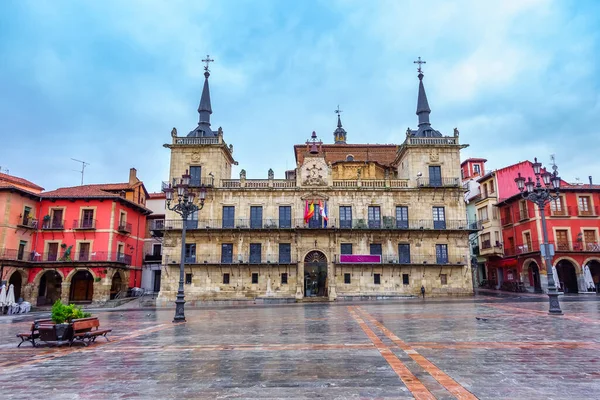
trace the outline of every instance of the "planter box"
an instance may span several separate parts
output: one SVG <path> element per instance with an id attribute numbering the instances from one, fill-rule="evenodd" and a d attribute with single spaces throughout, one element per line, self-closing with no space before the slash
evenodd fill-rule
<path id="1" fill-rule="evenodd" d="M 52 344 L 59 345 L 63 344 L 68 343 L 72 340 L 73 336 L 73 331 L 72 324 L 43 324 L 39 326 L 40 337 L 40 341 L 46 342 L 48 344 Z"/>

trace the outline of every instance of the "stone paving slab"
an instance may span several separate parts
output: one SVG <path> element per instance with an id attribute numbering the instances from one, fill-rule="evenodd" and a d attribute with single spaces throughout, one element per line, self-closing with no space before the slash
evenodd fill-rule
<path id="1" fill-rule="evenodd" d="M 298 306 L 212 308 L 186 310 L 187 324 L 172 324 L 173 310 L 97 312 L 101 325 L 112 328 L 111 343 L 101 338 L 89 347 L 33 348 L 26 344 L 17 349 L 16 333 L 28 329 L 32 320 L 24 318 L 7 319 L 0 324 L 0 391 L 2 399 L 28 399 L 34 397 L 53 399 L 120 399 L 139 398 L 240 399 L 251 398 L 274 399 L 397 399 L 408 398 L 431 399 L 501 399 L 600 398 L 600 303 L 595 299 L 563 301 L 564 316 L 548 316 L 545 298 L 492 297 L 488 295 L 468 301 L 459 299 L 331 305 L 327 304 Z"/>

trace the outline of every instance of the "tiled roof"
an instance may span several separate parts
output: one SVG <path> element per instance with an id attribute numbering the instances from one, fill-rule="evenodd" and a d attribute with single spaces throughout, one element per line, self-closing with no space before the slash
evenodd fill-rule
<path id="1" fill-rule="evenodd" d="M 98 189 L 111 191 L 115 190 L 125 190 L 130 189 L 133 187 L 128 183 L 115 183 L 111 184 L 95 184 L 85 185 L 88 186 L 98 188 Z"/>
<path id="2" fill-rule="evenodd" d="M 126 199 L 115 193 L 113 193 L 100 189 L 100 187 L 111 186 L 120 184 L 109 184 L 107 185 L 86 185 L 71 187 L 60 188 L 55 190 L 41 193 L 41 198 L 88 198 L 119 199 L 129 204 L 140 208 L 150 213 L 150 210 L 141 205 Z"/>
<path id="3" fill-rule="evenodd" d="M 10 183 L 0 181 L 0 190 L 5 189 L 16 190 L 25 194 L 40 197 L 40 194 L 29 191 Z"/>
<path id="4" fill-rule="evenodd" d="M 7 182 L 29 187 L 33 189 L 42 190 L 44 190 L 44 188 L 33 183 L 32 182 L 22 178 L 2 173 L 0 173 L 0 182 Z"/>
<path id="5" fill-rule="evenodd" d="M 324 144 L 321 148 L 325 155 L 325 160 L 332 163 L 334 162 L 345 161 L 348 155 L 352 155 L 355 161 L 374 161 L 385 166 L 390 166 L 395 159 L 399 146 L 392 144 Z M 299 163 L 303 162 L 306 151 L 306 145 L 294 145 L 296 159 Z"/>
<path id="6" fill-rule="evenodd" d="M 162 199 L 166 198 L 166 194 L 162 192 L 155 192 L 153 193 L 149 193 L 148 198 L 151 199 Z"/>

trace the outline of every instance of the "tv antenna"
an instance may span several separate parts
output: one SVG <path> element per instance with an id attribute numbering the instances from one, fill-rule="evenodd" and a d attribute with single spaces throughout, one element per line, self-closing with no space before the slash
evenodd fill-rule
<path id="1" fill-rule="evenodd" d="M 9 170 L 5 168 L 2 168 L 2 166 L 0 166 L 0 173 L 3 173 L 8 175 L 9 174 Z"/>
<path id="2" fill-rule="evenodd" d="M 84 179 L 84 175 L 85 167 L 89 165 L 91 165 L 90 164 L 84 161 L 72 158 L 70 159 L 73 160 L 73 161 L 81 163 L 81 170 L 73 170 L 80 173 L 81 175 L 81 185 L 83 185 Z"/>

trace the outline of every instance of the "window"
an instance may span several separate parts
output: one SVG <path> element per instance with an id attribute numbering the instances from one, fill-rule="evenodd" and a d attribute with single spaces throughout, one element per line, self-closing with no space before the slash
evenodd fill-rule
<path id="1" fill-rule="evenodd" d="M 498 216 L 498 208 L 494 206 L 492 206 L 492 218 L 493 220 L 497 220 L 499 219 Z"/>
<path id="2" fill-rule="evenodd" d="M 309 228 L 321 228 L 322 226 L 322 217 L 320 212 L 320 208 L 317 202 L 316 204 L 313 204 L 314 208 L 314 213 L 312 217 L 310 218 L 309 223 Z"/>
<path id="3" fill-rule="evenodd" d="M 380 275 L 381 274 L 377 273 L 375 274 L 374 275 L 374 284 L 379 285 L 380 283 Z"/>
<path id="4" fill-rule="evenodd" d="M 119 243 L 117 246 L 117 261 L 123 261 L 125 260 L 124 253 L 124 245 L 123 243 Z"/>
<path id="5" fill-rule="evenodd" d="M 288 274 L 286 273 L 282 273 L 281 276 L 281 284 L 288 284 Z"/>
<path id="6" fill-rule="evenodd" d="M 381 222 L 380 207 L 378 206 L 369 206 L 368 209 L 368 224 L 369 228 L 380 228 L 381 226 Z"/>
<path id="7" fill-rule="evenodd" d="M 279 227 L 282 228 L 291 228 L 291 206 L 280 206 L 279 209 Z"/>
<path id="8" fill-rule="evenodd" d="M 500 247 L 500 233 L 498 231 L 494 231 L 494 240 L 495 238 L 494 246 L 496 247 Z"/>
<path id="9" fill-rule="evenodd" d="M 161 256 L 162 254 L 162 245 L 160 244 L 153 244 L 152 253 L 153 256 Z"/>
<path id="10" fill-rule="evenodd" d="M 233 262 L 233 244 L 231 243 L 223 243 L 221 246 L 221 263 L 224 264 L 229 264 Z"/>
<path id="11" fill-rule="evenodd" d="M 591 244 L 596 243 L 597 240 L 596 235 L 596 231 L 594 230 L 584 230 L 583 232 L 584 240 L 586 243 Z"/>
<path id="12" fill-rule="evenodd" d="M 524 220 L 529 218 L 528 206 L 527 205 L 526 200 L 521 200 L 519 203 L 519 214 L 520 220 Z"/>
<path id="13" fill-rule="evenodd" d="M 86 229 L 95 228 L 94 223 L 94 210 L 92 209 L 85 209 L 83 210 L 82 211 L 82 217 L 81 222 L 79 227 L 83 229 Z"/>
<path id="14" fill-rule="evenodd" d="M 352 244 L 350 243 L 342 243 L 340 246 L 340 254 L 346 255 L 350 255 L 353 254 L 352 251 Z"/>
<path id="15" fill-rule="evenodd" d="M 461 170 L 461 179 L 464 179 L 465 177 L 465 172 L 462 168 Z"/>
<path id="16" fill-rule="evenodd" d="M 354 161 L 354 157 L 351 155 L 347 155 L 346 160 L 347 161 Z"/>
<path id="17" fill-rule="evenodd" d="M 492 179 L 489 184 L 489 190 L 490 194 L 494 194 L 495 193 L 494 182 Z"/>
<path id="18" fill-rule="evenodd" d="M 56 261 L 58 257 L 58 250 L 59 244 L 55 242 L 51 243 L 48 243 L 48 248 L 47 261 Z"/>
<path id="19" fill-rule="evenodd" d="M 480 238 L 481 240 L 481 249 L 487 249 L 491 248 L 491 237 L 490 233 L 484 233 L 486 234 L 481 234 Z"/>
<path id="20" fill-rule="evenodd" d="M 433 215 L 434 230 L 435 229 L 446 229 L 445 212 L 445 211 L 444 207 L 433 207 L 432 211 Z"/>
<path id="21" fill-rule="evenodd" d="M 90 251 L 90 243 L 83 242 L 79 244 L 79 249 L 78 260 L 81 261 L 89 261 Z"/>
<path id="22" fill-rule="evenodd" d="M 23 260 L 24 256 L 25 248 L 27 244 L 27 242 L 25 241 L 20 241 L 19 244 L 18 252 L 17 256 L 17 260 Z"/>
<path id="23" fill-rule="evenodd" d="M 447 285 L 447 274 L 440 274 L 440 280 L 442 285 Z"/>
<path id="24" fill-rule="evenodd" d="M 262 227 L 262 206 L 251 206 L 250 209 L 250 228 L 255 229 L 263 228 Z"/>
<path id="25" fill-rule="evenodd" d="M 340 206 L 340 228 L 351 228 L 352 226 L 352 210 L 351 206 Z"/>
<path id="26" fill-rule="evenodd" d="M 568 238 L 568 230 L 564 230 L 560 229 L 562 230 L 555 230 L 556 234 L 557 250 L 567 251 L 571 249 L 570 248 Z"/>
<path id="27" fill-rule="evenodd" d="M 251 276 L 251 283 L 254 284 L 258 284 L 258 273 L 252 273 Z"/>
<path id="28" fill-rule="evenodd" d="M 439 166 L 429 166 L 429 185 L 431 186 L 438 187 L 442 186 L 441 167 Z"/>
<path id="29" fill-rule="evenodd" d="M 196 244 L 186 244 L 185 247 L 185 263 L 195 263 L 196 261 Z"/>
<path id="30" fill-rule="evenodd" d="M 406 264 L 410 264 L 411 260 L 410 253 L 410 244 L 409 244 L 402 243 L 398 245 L 399 261 L 399 263 Z"/>
<path id="31" fill-rule="evenodd" d="M 589 196 L 581 196 L 578 198 L 579 214 L 582 215 L 593 215 L 593 213 L 591 205 L 591 201 Z"/>
<path id="32" fill-rule="evenodd" d="M 408 207 L 406 206 L 397 206 L 396 209 L 396 227 L 400 229 L 408 229 L 409 225 L 408 212 Z"/>
<path id="33" fill-rule="evenodd" d="M 230 283 L 230 274 L 228 273 L 224 273 L 223 276 L 223 284 L 229 285 Z"/>
<path id="34" fill-rule="evenodd" d="M 24 207 L 22 225 L 29 226 L 32 221 L 31 216 L 30 217 L 32 209 L 29 207 Z"/>
<path id="35" fill-rule="evenodd" d="M 189 217 L 187 221 L 186 219 L 186 229 L 197 229 L 198 227 L 198 211 L 194 211 Z"/>
<path id="36" fill-rule="evenodd" d="M 514 249 L 514 237 L 508 237 L 508 248 L 510 249 Z"/>
<path id="37" fill-rule="evenodd" d="M 201 186 L 201 167 L 199 166 L 190 166 L 189 172 L 190 178 L 190 184 L 189 182 L 190 187 L 197 187 Z"/>
<path id="38" fill-rule="evenodd" d="M 475 164 L 473 165 L 474 171 L 475 174 L 480 174 L 480 166 L 479 164 Z"/>
<path id="39" fill-rule="evenodd" d="M 222 224 L 222 228 L 234 228 L 235 224 L 235 207 L 233 206 L 223 206 Z"/>
<path id="40" fill-rule="evenodd" d="M 487 222 L 488 220 L 488 209 L 486 205 L 485 207 L 479 208 L 478 211 L 478 216 L 479 220 L 483 222 Z"/>
<path id="41" fill-rule="evenodd" d="M 524 247 L 523 252 L 528 252 L 533 251 L 531 235 L 530 232 L 524 232 L 523 235 Z"/>
<path id="42" fill-rule="evenodd" d="M 185 278 L 185 284 L 191 284 L 192 282 L 192 273 L 186 273 Z"/>
<path id="43" fill-rule="evenodd" d="M 63 227 L 63 210 L 61 209 L 52 209 L 51 212 L 51 220 L 45 223 L 45 227 L 48 229 L 62 229 Z"/>
<path id="44" fill-rule="evenodd" d="M 409 285 L 409 274 L 403 274 L 402 277 L 403 285 Z"/>
<path id="45" fill-rule="evenodd" d="M 261 263 L 261 244 L 259 243 L 251 243 L 250 246 L 250 255 L 249 262 L 252 263 Z"/>
<path id="46" fill-rule="evenodd" d="M 351 274 L 349 273 L 344 273 L 344 284 L 350 284 L 351 282 Z"/>
<path id="47" fill-rule="evenodd" d="M 436 244 L 436 262 L 439 264 L 446 264 L 449 262 L 448 257 L 448 246 L 445 244 Z"/>
<path id="48" fill-rule="evenodd" d="M 289 243 L 280 243 L 279 246 L 279 263 L 290 263 L 291 261 L 291 244 Z"/>
<path id="49" fill-rule="evenodd" d="M 566 215 L 563 205 L 562 197 L 558 197 L 550 202 L 550 207 L 551 215 L 557 215 L 562 216 Z"/>
<path id="50" fill-rule="evenodd" d="M 370 255 L 382 255 L 382 245 L 380 244 L 370 244 Z"/>

